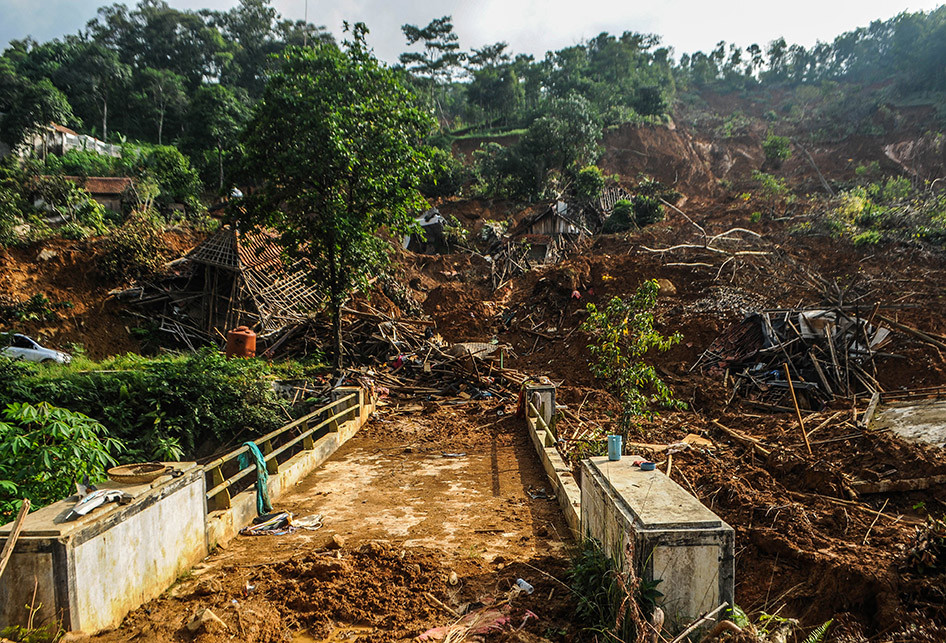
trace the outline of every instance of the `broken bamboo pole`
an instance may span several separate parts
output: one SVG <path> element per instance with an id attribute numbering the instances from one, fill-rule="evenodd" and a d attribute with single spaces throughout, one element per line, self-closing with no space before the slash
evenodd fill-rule
<path id="1" fill-rule="evenodd" d="M 784 367 L 789 388 L 799 424 L 809 455 L 812 455 L 812 451 L 806 431 L 805 432 L 804 421 L 797 400 L 788 364 L 786 361 Z"/>

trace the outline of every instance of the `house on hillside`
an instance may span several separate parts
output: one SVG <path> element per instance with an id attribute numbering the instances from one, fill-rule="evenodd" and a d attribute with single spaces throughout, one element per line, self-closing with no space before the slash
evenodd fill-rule
<path id="1" fill-rule="evenodd" d="M 566 246 L 576 241 L 583 236 L 591 236 L 591 231 L 569 213 L 569 205 L 562 201 L 557 201 L 548 207 L 525 219 L 509 232 L 508 237 L 515 243 L 528 244 L 530 248 L 529 259 L 542 263 L 556 261 L 560 258 Z"/>
<path id="2" fill-rule="evenodd" d="M 31 142 L 19 147 L 15 151 L 21 158 L 34 157 L 44 159 L 50 154 L 61 156 L 68 151 L 73 149 L 94 151 L 99 154 L 118 158 L 122 156 L 122 150 L 120 146 L 106 143 L 94 137 L 80 134 L 64 126 L 54 123 L 50 123 L 34 136 Z M 0 157 L 6 156 L 13 151 L 8 143 L 0 142 Z"/>
<path id="3" fill-rule="evenodd" d="M 130 197 L 130 193 L 133 186 L 133 180 L 128 177 L 92 177 L 62 176 L 88 192 L 94 200 L 110 210 L 121 213 L 123 202 Z"/>

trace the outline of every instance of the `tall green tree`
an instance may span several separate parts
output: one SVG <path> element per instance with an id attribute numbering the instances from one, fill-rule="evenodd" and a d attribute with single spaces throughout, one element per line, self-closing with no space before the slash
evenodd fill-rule
<path id="1" fill-rule="evenodd" d="M 138 95 L 139 99 L 156 120 L 157 138 L 158 145 L 162 145 L 165 119 L 169 112 L 176 112 L 182 110 L 186 104 L 187 98 L 184 88 L 184 78 L 169 70 L 147 68 L 141 72 L 139 79 L 141 90 Z"/>
<path id="2" fill-rule="evenodd" d="M 333 323 L 334 364 L 337 370 L 342 366 L 341 307 L 353 287 L 367 285 L 367 279 L 387 257 L 387 244 L 378 234 L 382 227 L 395 236 L 411 229 L 415 212 L 426 205 L 416 189 L 430 170 L 427 152 L 419 145 L 434 125 L 429 115 L 417 108 L 413 95 L 399 82 L 398 74 L 377 61 L 365 43 L 366 27 L 361 22 L 347 29 L 353 38 L 341 48 L 322 43 L 310 49 L 289 48 L 285 53 L 283 67 L 272 76 L 247 130 L 245 140 L 247 177 L 254 179 L 259 188 L 243 199 L 244 219 L 251 223 L 271 226 L 280 233 L 281 243 L 289 255 L 308 263 L 314 282 L 324 284 Z"/>
<path id="3" fill-rule="evenodd" d="M 53 79 L 57 86 L 61 86 L 75 105 L 89 121 L 92 114 L 100 118 L 101 126 L 100 134 L 103 141 L 108 141 L 109 104 L 114 95 L 124 92 L 128 86 L 132 72 L 129 66 L 121 62 L 116 53 L 95 42 L 86 41 L 74 37 L 66 39 L 70 48 L 68 54 L 70 58 L 68 62 L 59 67 Z"/>
<path id="4" fill-rule="evenodd" d="M 32 135 L 40 131 L 51 122 L 70 124 L 75 120 L 68 100 L 49 80 L 44 78 L 34 82 L 17 74 L 8 61 L 0 59 L 0 110 L 4 115 L 0 122 L 0 139 L 13 148 L 28 141 Z"/>
<path id="5" fill-rule="evenodd" d="M 218 189 L 222 190 L 224 186 L 224 156 L 237 145 L 239 135 L 249 116 L 249 110 L 244 92 L 235 91 L 223 85 L 211 84 L 202 86 L 195 95 L 189 115 L 189 145 L 196 152 L 203 150 L 215 150 L 218 169 Z"/>

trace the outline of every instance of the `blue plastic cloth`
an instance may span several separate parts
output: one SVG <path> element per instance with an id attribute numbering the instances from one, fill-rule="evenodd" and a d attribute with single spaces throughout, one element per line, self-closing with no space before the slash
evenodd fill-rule
<path id="1" fill-rule="evenodd" d="M 257 473 L 256 487 L 257 497 L 257 509 L 258 515 L 262 515 L 272 512 L 272 507 L 268 491 L 268 471 L 264 457 L 255 443 L 251 441 L 243 443 L 249 450 L 249 454 L 254 457 Z M 241 470 L 249 466 L 249 459 L 245 453 L 238 456 L 238 463 Z"/>

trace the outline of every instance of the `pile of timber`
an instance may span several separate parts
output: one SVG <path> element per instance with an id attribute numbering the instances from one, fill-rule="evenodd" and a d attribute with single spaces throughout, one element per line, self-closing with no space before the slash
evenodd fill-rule
<path id="1" fill-rule="evenodd" d="M 344 363 L 348 365 L 344 380 L 374 387 L 380 394 L 398 398 L 423 398 L 436 401 L 448 400 L 459 401 L 493 398 L 504 400 L 515 395 L 527 376 L 504 366 L 505 358 L 513 353 L 510 346 L 496 343 L 447 343 L 434 329 L 434 322 L 417 318 L 399 317 L 378 310 L 366 304 L 359 304 L 358 309 L 342 308 L 342 334 Z M 289 328 L 264 351 L 263 355 L 272 358 L 288 357 L 299 358 L 317 354 L 326 355 L 331 353 L 331 324 L 321 316 Z"/>
<path id="2" fill-rule="evenodd" d="M 732 396 L 738 394 L 760 405 L 789 409 L 794 406 L 793 395 L 803 408 L 819 409 L 836 397 L 847 398 L 860 394 L 875 395 L 883 392 L 877 380 L 877 360 L 883 357 L 895 357 L 880 350 L 891 341 L 891 330 L 875 324 L 877 307 L 865 315 L 860 311 L 842 307 L 826 309 L 767 310 L 751 314 L 722 333 L 690 369 L 723 374 L 725 381 L 733 387 Z"/>

